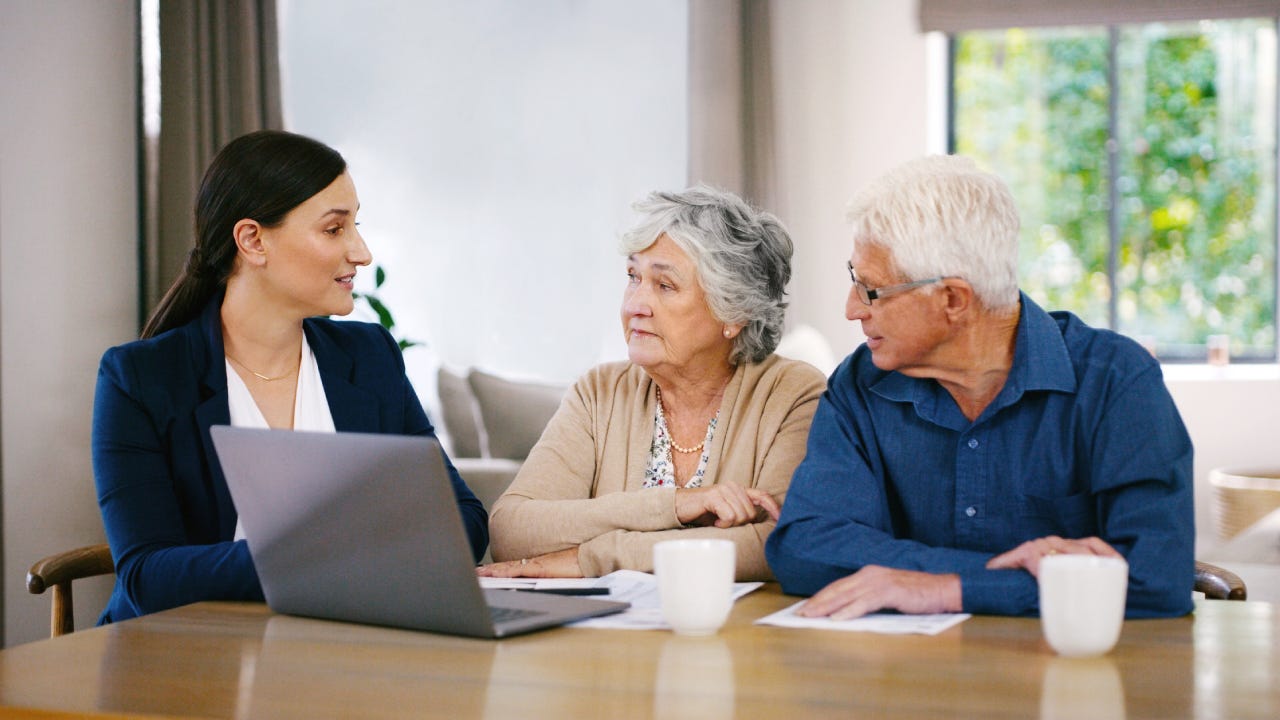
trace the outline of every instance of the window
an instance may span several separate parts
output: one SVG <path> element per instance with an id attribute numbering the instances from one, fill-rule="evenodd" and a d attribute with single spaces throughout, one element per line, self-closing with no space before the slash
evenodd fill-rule
<path id="1" fill-rule="evenodd" d="M 960 32 L 952 35 L 952 151 L 973 157 L 1010 183 L 1023 217 L 1020 270 L 1024 289 L 1047 309 L 1070 309 L 1092 325 L 1114 329 L 1148 343 L 1161 359 L 1203 361 L 1212 336 L 1228 336 L 1233 360 L 1275 360 L 1277 349 L 1276 22 L 1274 18 L 1063 28 Z"/>

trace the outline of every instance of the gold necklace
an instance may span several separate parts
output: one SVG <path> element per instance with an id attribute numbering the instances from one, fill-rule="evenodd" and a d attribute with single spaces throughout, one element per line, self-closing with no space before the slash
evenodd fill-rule
<path id="1" fill-rule="evenodd" d="M 247 371 L 260 380 L 264 382 L 271 382 L 287 378 L 293 375 L 297 371 L 297 367 L 283 375 L 272 377 L 267 376 L 257 372 L 248 367 L 237 359 L 229 355 L 224 353 L 226 357 L 240 367 Z"/>
<path id="2" fill-rule="evenodd" d="M 675 440 L 674 435 L 668 426 L 668 437 L 671 448 L 683 454 L 691 454 L 699 451 L 705 446 L 706 440 L 706 435 L 704 434 L 702 441 L 695 446 L 687 448 L 680 445 Z M 660 387 L 657 390 L 657 399 L 659 412 L 663 413 L 665 421 L 665 413 L 663 407 L 661 392 Z M 710 428 L 711 421 L 708 421 L 708 432 Z M 715 417 L 713 415 L 712 422 L 718 415 L 718 410 Z"/>

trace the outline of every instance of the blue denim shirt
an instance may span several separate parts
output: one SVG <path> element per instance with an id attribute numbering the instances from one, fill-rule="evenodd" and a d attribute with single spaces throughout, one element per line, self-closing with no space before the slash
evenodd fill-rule
<path id="1" fill-rule="evenodd" d="M 766 545 L 767 560 L 787 593 L 807 595 L 867 565 L 960 575 L 965 612 L 1030 616 L 1039 612 L 1036 579 L 1025 570 L 987 570 L 987 560 L 1026 541 L 1048 535 L 1076 538 L 1098 535 L 1126 557 L 1131 568 L 1126 611 L 1129 617 L 1175 616 L 1191 611 L 1194 576 L 1194 535 L 1191 442 L 1162 378 L 1159 364 L 1135 342 L 1109 331 L 1090 328 L 1069 312 L 1046 313 L 1023 293 L 1012 369 L 1000 393 L 975 421 L 968 421 L 947 391 L 935 381 L 877 369 L 866 346 L 860 347 L 833 372 L 812 424 L 806 457 L 794 475 L 779 522 Z"/>

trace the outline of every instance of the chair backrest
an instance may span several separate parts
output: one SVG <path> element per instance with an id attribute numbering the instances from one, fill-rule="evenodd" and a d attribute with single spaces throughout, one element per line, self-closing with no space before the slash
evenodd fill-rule
<path id="1" fill-rule="evenodd" d="M 51 610 L 51 638 L 74 631 L 72 580 L 114 573 L 115 569 L 109 547 L 105 543 L 62 552 L 43 558 L 31 566 L 27 578 L 27 586 L 30 593 L 41 594 L 48 588 L 53 588 Z"/>
<path id="2" fill-rule="evenodd" d="M 1197 561 L 1195 565 L 1195 579 L 1194 590 L 1203 593 L 1205 597 L 1211 599 L 1243 601 L 1247 599 L 1247 589 L 1243 580 L 1235 574 L 1223 568 L 1208 563 Z"/>

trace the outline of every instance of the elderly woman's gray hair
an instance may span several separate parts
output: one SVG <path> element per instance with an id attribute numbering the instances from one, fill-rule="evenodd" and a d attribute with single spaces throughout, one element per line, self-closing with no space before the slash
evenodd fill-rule
<path id="1" fill-rule="evenodd" d="M 633 206 L 643 217 L 622 237 L 621 250 L 625 256 L 645 250 L 665 233 L 695 262 L 699 282 L 713 316 L 722 323 L 743 326 L 736 338 L 729 359 L 733 363 L 762 361 L 775 350 L 781 337 L 786 307 L 785 290 L 791 276 L 790 262 L 795 248 L 786 230 L 774 215 L 754 208 L 732 193 L 700 185 L 682 192 L 654 192 Z"/>

